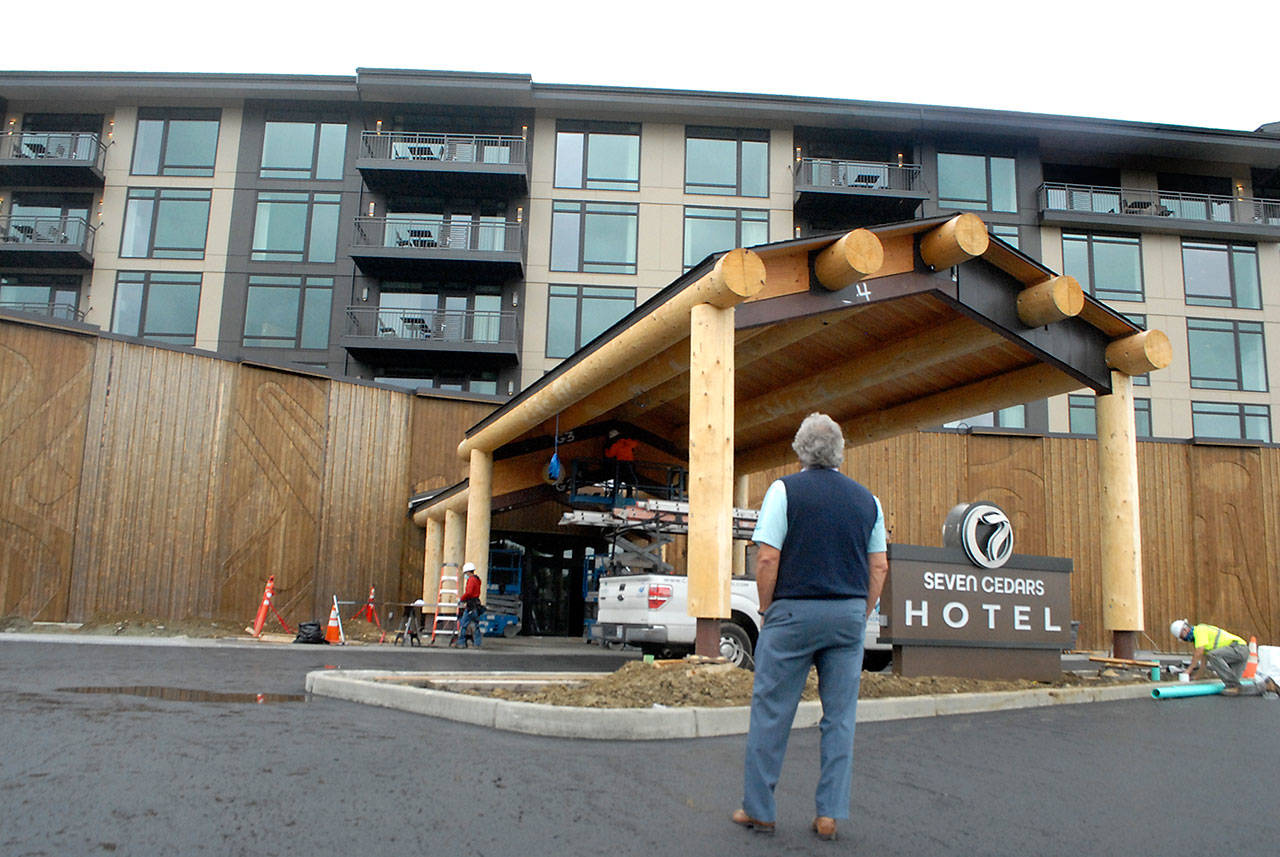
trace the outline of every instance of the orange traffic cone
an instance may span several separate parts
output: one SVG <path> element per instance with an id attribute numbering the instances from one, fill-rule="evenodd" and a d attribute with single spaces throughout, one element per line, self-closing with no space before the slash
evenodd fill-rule
<path id="1" fill-rule="evenodd" d="M 1255 678 L 1259 660 L 1256 636 L 1251 636 L 1249 643 L 1249 655 L 1243 673 L 1242 678 L 1247 679 L 1251 679 Z"/>
<path id="2" fill-rule="evenodd" d="M 337 600 L 335 595 L 325 635 L 326 642 L 330 644 L 345 644 L 345 636 L 342 628 L 338 610 Z"/>

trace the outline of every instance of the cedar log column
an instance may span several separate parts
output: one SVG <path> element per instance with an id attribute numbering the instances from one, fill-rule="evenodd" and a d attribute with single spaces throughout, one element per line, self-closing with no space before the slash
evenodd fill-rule
<path id="1" fill-rule="evenodd" d="M 470 455 L 469 486 L 465 543 L 465 560 L 473 563 L 481 583 L 481 602 L 487 602 L 488 567 L 491 518 L 493 463 L 492 452 L 472 448 Z"/>
<path id="2" fill-rule="evenodd" d="M 730 578 L 732 570 L 732 512 L 734 497 L 733 432 L 734 350 L 734 306 L 722 308 L 705 303 L 693 306 L 690 313 L 691 349 L 689 408 L 689 503 L 687 565 L 689 596 L 688 611 L 697 621 L 695 653 L 709 657 L 719 656 L 719 620 L 730 618 Z"/>
<path id="3" fill-rule="evenodd" d="M 439 584 L 439 573 L 443 562 L 444 550 L 444 522 L 442 518 L 430 517 L 426 521 L 425 538 L 425 549 L 422 598 L 424 602 L 424 612 L 435 613 Z"/>
<path id="4" fill-rule="evenodd" d="M 1101 510 L 1101 574 L 1104 628 L 1112 630 L 1113 656 L 1132 659 L 1135 654 L 1138 633 L 1144 630 L 1143 615 L 1141 545 L 1135 424 L 1131 376 L 1112 370 L 1112 394 L 1096 398 Z"/>
<path id="5" fill-rule="evenodd" d="M 442 571 L 447 568 L 453 576 L 459 579 L 455 582 L 454 609 L 456 613 L 457 592 L 460 592 L 461 576 L 461 569 L 465 547 L 466 525 L 466 515 L 446 508 L 444 520 L 444 537 Z"/>

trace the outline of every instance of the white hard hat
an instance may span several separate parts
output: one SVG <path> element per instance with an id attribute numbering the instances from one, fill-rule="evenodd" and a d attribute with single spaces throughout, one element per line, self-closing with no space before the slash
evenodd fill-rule
<path id="1" fill-rule="evenodd" d="M 474 563 L 469 561 L 464 563 L 462 570 L 464 573 L 469 571 L 474 572 L 476 571 L 476 567 Z"/>
<path id="2" fill-rule="evenodd" d="M 1183 634 L 1191 627 L 1188 621 L 1184 619 L 1179 619 L 1172 622 L 1170 626 L 1170 633 L 1181 640 Z"/>

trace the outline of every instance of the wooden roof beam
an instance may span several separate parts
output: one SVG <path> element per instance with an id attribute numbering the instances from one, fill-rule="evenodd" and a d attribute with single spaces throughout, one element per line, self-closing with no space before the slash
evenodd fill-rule
<path id="1" fill-rule="evenodd" d="M 919 240 L 919 251 L 922 260 L 934 270 L 947 269 L 983 255 L 990 245 L 990 238 L 985 224 L 976 214 L 962 213 L 922 235 Z"/>
<path id="2" fill-rule="evenodd" d="M 1109 367 L 1131 376 L 1138 375 L 1164 368 L 1171 364 L 1172 356 L 1171 342 L 1163 331 L 1154 329 L 1141 332 L 1112 342 L 1106 349 L 1106 362 Z"/>
<path id="3" fill-rule="evenodd" d="M 1084 293 L 1077 280 L 1067 275 L 1060 275 L 1024 289 L 1019 294 L 1017 300 L 1017 311 L 1020 321 L 1028 327 L 1040 327 L 1078 316 L 1084 307 Z"/>
<path id="4" fill-rule="evenodd" d="M 878 237 L 867 229 L 859 228 L 849 232 L 817 255 L 814 264 L 814 270 L 819 283 L 829 291 L 837 291 L 873 275 L 881 268 L 884 262 L 884 249 Z"/>

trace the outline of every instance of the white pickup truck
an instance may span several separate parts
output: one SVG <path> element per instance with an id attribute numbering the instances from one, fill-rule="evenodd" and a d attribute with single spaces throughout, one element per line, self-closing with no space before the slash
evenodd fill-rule
<path id="1" fill-rule="evenodd" d="M 594 638 L 606 643 L 624 643 L 638 646 L 642 652 L 659 656 L 692 652 L 695 642 L 696 620 L 687 613 L 688 579 L 684 575 L 638 574 L 601 577 L 600 581 L 597 619 L 592 632 Z M 731 580 L 731 617 L 720 623 L 720 654 L 731 662 L 748 669 L 753 667 L 753 654 L 761 623 L 755 578 L 738 577 Z M 880 617 L 877 609 L 869 617 L 866 628 L 863 669 L 878 671 L 887 666 L 891 658 L 891 646 L 879 641 Z"/>

